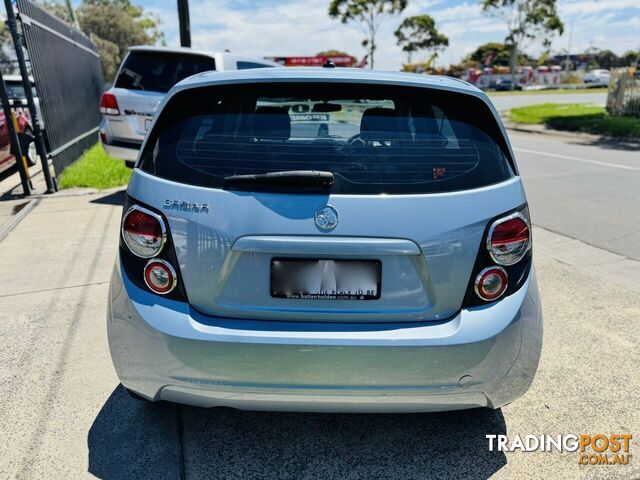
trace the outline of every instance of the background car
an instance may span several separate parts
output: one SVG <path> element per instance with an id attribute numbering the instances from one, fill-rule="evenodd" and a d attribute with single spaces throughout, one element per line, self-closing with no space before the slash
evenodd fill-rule
<path id="1" fill-rule="evenodd" d="M 583 78 L 584 83 L 589 84 L 589 86 L 608 86 L 610 79 L 610 71 L 605 69 L 595 69 L 586 73 Z"/>
<path id="2" fill-rule="evenodd" d="M 516 83 L 512 89 L 512 80 L 510 79 L 500 79 L 496 81 L 495 86 L 495 90 L 498 91 L 522 90 L 522 86 Z"/>
<path id="3" fill-rule="evenodd" d="M 167 400 L 202 406 L 224 406 L 256 410 L 394 412 L 447 410 L 505 405 L 527 392 L 537 368 L 542 342 L 542 319 L 531 253 L 531 230 L 527 202 L 514 156 L 499 117 L 485 93 L 462 81 L 444 77 L 336 68 L 203 73 L 174 86 L 148 133 L 128 187 L 121 224 L 119 256 L 112 275 L 107 323 L 111 356 L 122 385 L 147 400 Z"/>
<path id="4" fill-rule="evenodd" d="M 125 160 L 128 167 L 133 167 L 141 144 L 155 111 L 166 93 L 170 88 L 181 80 L 195 74 L 212 70 L 219 71 L 271 67 L 279 67 L 279 65 L 269 61 L 233 55 L 227 52 L 209 52 L 190 49 L 146 46 L 131 47 L 117 73 L 114 85 L 102 95 L 100 108 L 103 118 L 100 128 L 100 138 L 105 149 L 110 156 Z"/>
<path id="5" fill-rule="evenodd" d="M 29 166 L 34 166 L 37 161 L 37 154 L 34 141 L 35 135 L 33 129 L 31 116 L 29 112 L 26 96 L 21 76 L 17 75 L 4 75 L 7 92 L 11 105 L 18 118 L 19 130 L 18 134 L 20 139 L 22 152 L 26 155 Z M 48 142 L 44 120 L 40 105 L 40 101 L 36 87 L 32 77 L 30 79 L 32 92 L 37 115 L 38 124 L 42 131 L 43 137 L 48 149 Z"/>

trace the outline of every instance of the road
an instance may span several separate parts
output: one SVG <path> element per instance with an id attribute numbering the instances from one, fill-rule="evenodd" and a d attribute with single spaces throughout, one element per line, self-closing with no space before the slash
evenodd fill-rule
<path id="1" fill-rule="evenodd" d="M 498 111 L 505 111 L 514 108 L 529 105 L 545 103 L 590 103 L 603 106 L 606 104 L 607 92 L 590 92 L 586 93 L 578 93 L 560 94 L 548 93 L 492 94 L 488 95 Z"/>
<path id="2" fill-rule="evenodd" d="M 535 262 L 545 312 L 545 337 L 540 367 L 532 388 L 523 398 L 499 410 L 407 415 L 343 415 L 240 412 L 228 409 L 202 409 L 166 404 L 146 404 L 130 399 L 119 385 L 110 362 L 105 330 L 106 292 L 116 250 L 123 193 L 119 192 L 77 196 L 45 197 L 0 243 L 0 435 L 0 478 L 100 478 L 104 479 L 305 478 L 351 479 L 392 478 L 640 478 L 640 377 L 640 292 L 623 287 L 626 277 L 614 276 L 620 265 L 596 260 L 615 254 L 608 249 L 624 252 L 623 264 L 640 274 L 631 240 L 607 243 L 606 232 L 615 237 L 637 219 L 637 194 L 629 185 L 638 184 L 637 171 L 600 164 L 635 167 L 636 153 L 524 135 L 513 135 L 534 219 Z M 532 435 L 570 433 L 611 433 L 634 433 L 630 466 L 579 466 L 577 453 L 489 452 L 486 434 Z M 598 208 L 598 199 L 610 205 L 613 212 Z M 619 213 L 618 221 L 596 225 Z"/>
<path id="3" fill-rule="evenodd" d="M 511 133 L 510 137 L 516 154 L 528 197 L 533 221 L 537 225 L 632 259 L 640 260 L 640 150 L 617 149 L 608 144 L 591 144 L 571 139 L 555 138 L 548 136 Z"/>

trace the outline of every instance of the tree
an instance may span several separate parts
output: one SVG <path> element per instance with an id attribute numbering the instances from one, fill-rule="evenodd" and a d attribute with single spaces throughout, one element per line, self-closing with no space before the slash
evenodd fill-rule
<path id="1" fill-rule="evenodd" d="M 546 48 L 550 47 L 550 40 L 549 36 L 555 33 L 562 34 L 564 26 L 557 13 L 556 0 L 481 0 L 482 7 L 485 12 L 503 19 L 507 25 L 508 33 L 505 41 L 511 48 L 509 65 L 511 73 L 511 88 L 515 88 L 515 71 L 518 55 L 518 49 L 525 40 L 538 36 L 547 35 L 543 42 Z"/>
<path id="2" fill-rule="evenodd" d="M 338 19 L 343 23 L 347 23 L 351 22 L 357 24 L 363 31 L 365 38 L 362 42 L 362 46 L 366 48 L 370 61 L 370 68 L 374 68 L 374 55 L 377 47 L 376 40 L 376 35 L 381 24 L 386 17 L 397 15 L 403 11 L 407 6 L 408 0 L 331 0 L 329 7 L 328 13 L 331 18 Z"/>
<path id="3" fill-rule="evenodd" d="M 91 36 L 99 48 L 104 78 L 108 81 L 114 78 L 117 68 L 130 46 L 144 44 L 153 44 L 164 41 L 163 34 L 159 28 L 159 21 L 152 16 L 144 12 L 142 8 L 132 4 L 127 0 L 85 0 L 77 11 L 77 16 L 82 31 Z"/>
<path id="4" fill-rule="evenodd" d="M 478 62 L 479 65 L 484 66 L 509 66 L 511 52 L 511 48 L 503 43 L 495 42 L 488 42 L 480 46 L 466 57 L 466 60 Z M 517 65 L 526 65 L 532 62 L 532 59 L 522 52 L 518 51 Z"/>
<path id="5" fill-rule="evenodd" d="M 448 46 L 449 42 L 448 37 L 438 31 L 435 26 L 435 21 L 430 15 L 424 15 L 406 17 L 394 33 L 397 39 L 397 43 L 408 56 L 408 63 L 411 63 L 411 58 L 414 53 L 423 50 L 432 53 L 434 59 L 437 57 L 438 53 Z"/>

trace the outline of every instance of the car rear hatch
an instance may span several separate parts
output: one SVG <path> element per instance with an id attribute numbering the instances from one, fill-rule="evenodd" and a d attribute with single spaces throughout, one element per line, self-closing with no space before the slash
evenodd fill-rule
<path id="1" fill-rule="evenodd" d="M 174 84 L 187 77 L 204 71 L 215 70 L 215 62 L 213 58 L 197 54 L 144 50 L 132 50 L 125 59 L 118 73 L 114 87 L 111 91 L 116 97 L 121 115 L 115 118 L 109 118 L 111 132 L 115 140 L 132 142 L 141 144 L 157 109 L 164 96 Z"/>
<path id="2" fill-rule="evenodd" d="M 327 84 L 260 84 L 188 90 L 172 98 L 147 141 L 141 168 L 135 170 L 128 192 L 133 199 L 161 213 L 166 218 L 188 302 L 208 315 L 256 319 L 342 322 L 398 322 L 436 320 L 450 317 L 460 309 L 489 219 L 525 203 L 523 190 L 509 158 L 508 147 L 495 118 L 486 104 L 475 96 L 417 88 L 347 84 L 338 90 Z M 314 105 L 316 115 L 298 123 L 290 106 L 308 102 Z M 264 174 L 270 172 L 285 172 L 265 180 Z M 332 183 L 316 179 L 329 173 Z"/>

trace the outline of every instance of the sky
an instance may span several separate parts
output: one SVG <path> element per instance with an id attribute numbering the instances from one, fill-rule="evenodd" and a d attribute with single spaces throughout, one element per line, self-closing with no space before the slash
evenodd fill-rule
<path id="1" fill-rule="evenodd" d="M 322 50 L 333 49 L 343 50 L 359 58 L 366 54 L 360 42 L 364 36 L 358 27 L 343 24 L 327 16 L 329 0 L 190 0 L 190 15 L 193 47 L 217 51 L 227 49 L 234 53 L 258 57 L 269 56 L 298 56 L 313 55 Z M 449 37 L 450 47 L 439 55 L 437 65 L 445 66 L 459 61 L 478 46 L 489 41 L 503 41 L 506 34 L 506 28 L 501 19 L 482 14 L 479 1 L 463 0 L 409 0 L 409 6 L 400 16 L 387 19 L 379 32 L 375 66 L 380 69 L 397 70 L 406 58 L 397 45 L 393 33 L 404 17 L 426 13 L 434 17 L 438 29 Z M 607 48 L 619 54 L 631 49 L 640 50 L 640 0 L 558 0 L 559 14 L 565 25 L 565 34 L 553 39 L 552 52 L 558 53 L 570 47 L 572 53 L 582 52 L 590 47 Z M 179 36 L 176 0 L 132 0 L 160 17 L 168 46 L 179 46 Z M 537 54 L 542 50 L 542 39 L 533 39 L 525 47 L 526 53 Z"/>

